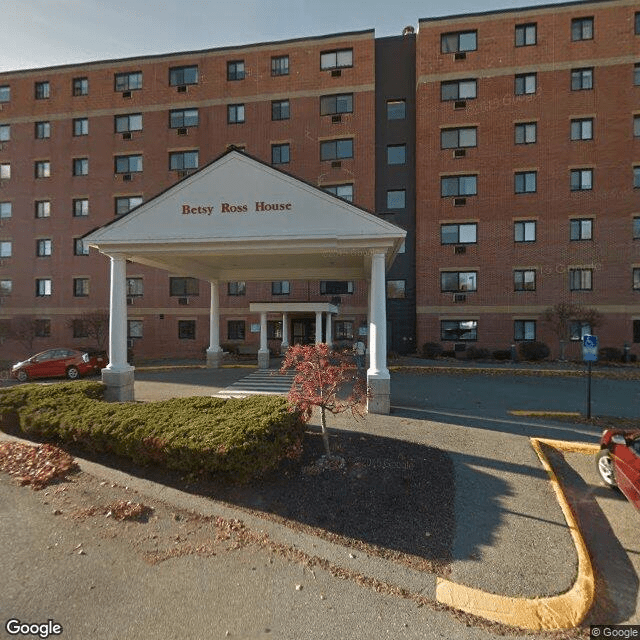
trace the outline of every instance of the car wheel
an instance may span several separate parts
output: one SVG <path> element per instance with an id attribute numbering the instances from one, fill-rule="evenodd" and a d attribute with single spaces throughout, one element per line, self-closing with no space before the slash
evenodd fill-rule
<path id="1" fill-rule="evenodd" d="M 25 382 L 28 380 L 28 376 L 27 372 L 23 370 L 19 370 L 17 373 L 17 378 L 19 382 Z"/>
<path id="2" fill-rule="evenodd" d="M 596 465 L 600 476 L 606 485 L 610 487 L 617 487 L 614 465 L 608 449 L 603 449 L 597 454 L 596 461 Z"/>
<path id="3" fill-rule="evenodd" d="M 79 371 L 75 366 L 71 366 L 67 368 L 66 374 L 69 379 L 74 380 L 79 378 L 80 376 Z"/>

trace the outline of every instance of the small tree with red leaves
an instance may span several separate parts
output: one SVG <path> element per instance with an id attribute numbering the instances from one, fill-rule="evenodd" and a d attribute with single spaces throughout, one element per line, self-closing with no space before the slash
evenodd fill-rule
<path id="1" fill-rule="evenodd" d="M 334 351 L 325 343 L 310 345 L 294 345 L 288 349 L 281 367 L 281 373 L 294 369 L 296 373 L 288 399 L 295 409 L 301 412 L 305 419 L 310 419 L 314 407 L 320 408 L 322 435 L 326 456 L 330 457 L 329 439 L 326 424 L 326 413 L 338 414 L 349 410 L 356 417 L 363 417 L 365 409 L 365 402 L 368 395 L 366 380 L 357 370 L 353 351 Z"/>

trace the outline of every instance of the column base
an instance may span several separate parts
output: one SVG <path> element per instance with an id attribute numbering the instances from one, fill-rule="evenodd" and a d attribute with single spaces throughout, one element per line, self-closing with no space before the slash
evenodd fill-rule
<path id="1" fill-rule="evenodd" d="M 280 354 L 284 356 L 289 348 L 290 345 L 287 343 L 282 343 L 281 346 L 280 350 Z"/>
<path id="2" fill-rule="evenodd" d="M 268 350 L 264 351 L 260 350 L 258 352 L 258 369 L 268 369 L 270 362 L 270 354 Z"/>
<path id="3" fill-rule="evenodd" d="M 390 415 L 390 378 L 381 378 L 368 376 L 367 381 L 369 388 L 371 394 L 367 401 L 367 409 L 368 413 L 386 415 Z"/>
<path id="4" fill-rule="evenodd" d="M 134 366 L 127 369 L 116 371 L 106 368 L 102 370 L 102 381 L 106 388 L 104 395 L 105 402 L 134 402 Z"/>
<path id="5" fill-rule="evenodd" d="M 207 368 L 219 368 L 223 357 L 223 350 L 219 348 L 216 350 L 206 349 L 206 358 Z"/>

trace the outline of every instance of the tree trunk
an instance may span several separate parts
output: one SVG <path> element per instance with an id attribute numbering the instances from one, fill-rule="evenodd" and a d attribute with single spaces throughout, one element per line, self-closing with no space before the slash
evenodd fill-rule
<path id="1" fill-rule="evenodd" d="M 323 406 L 321 409 L 321 423 L 322 437 L 325 450 L 327 457 L 330 457 L 330 451 L 328 433 L 326 426 L 326 416 L 325 409 Z"/>

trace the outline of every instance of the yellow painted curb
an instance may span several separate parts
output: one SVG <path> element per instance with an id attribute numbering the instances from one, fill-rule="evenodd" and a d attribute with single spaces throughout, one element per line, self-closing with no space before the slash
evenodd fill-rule
<path id="1" fill-rule="evenodd" d="M 599 449 L 597 445 L 531 438 L 531 444 L 547 472 L 568 526 L 576 548 L 578 560 L 577 578 L 571 589 L 565 593 L 556 596 L 537 598 L 522 598 L 501 596 L 438 578 L 436 589 L 436 599 L 442 603 L 489 620 L 530 630 L 553 629 L 567 629 L 577 626 L 584 618 L 591 607 L 595 596 L 595 577 L 587 548 L 575 517 L 564 494 L 562 487 L 541 445 L 545 445 L 565 451 L 589 453 L 594 453 Z"/>
<path id="2" fill-rule="evenodd" d="M 581 417 L 582 414 L 579 412 L 569 412 L 546 410 L 509 410 L 508 413 L 512 415 L 519 416 L 542 417 L 551 417 L 555 416 L 570 417 Z"/>

